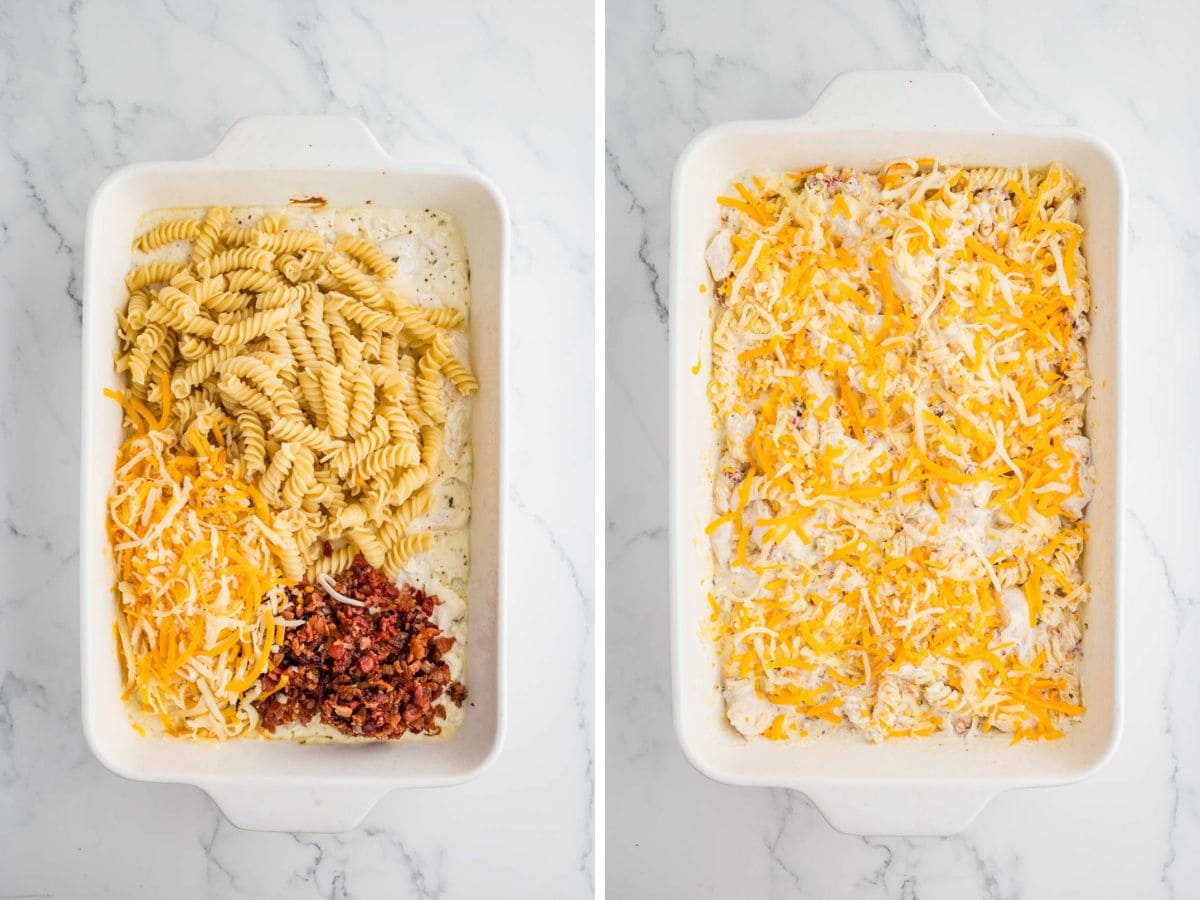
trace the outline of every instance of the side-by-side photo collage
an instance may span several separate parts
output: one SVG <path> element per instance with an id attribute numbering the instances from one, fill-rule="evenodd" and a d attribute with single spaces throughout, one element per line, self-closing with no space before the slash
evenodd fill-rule
<path id="1" fill-rule="evenodd" d="M 1188 209 L 1198 200 L 1200 8 L 1186 3 L 1080 3 L 589 0 L 439 3 L 123 0 L 0 4 L 0 359 L 0 900 L 727 900 L 1173 900 L 1200 895 L 1200 563 L 1200 478 L 1191 474 L 1192 416 L 1166 404 L 1200 376 L 1200 248 Z"/>

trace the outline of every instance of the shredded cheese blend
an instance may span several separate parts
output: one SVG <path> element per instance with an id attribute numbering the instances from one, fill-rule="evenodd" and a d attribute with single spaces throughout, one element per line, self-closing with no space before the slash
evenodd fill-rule
<path id="1" fill-rule="evenodd" d="M 1081 608 L 1090 592 L 1078 569 L 1086 534 L 1081 518 L 1094 486 L 1090 444 L 1084 430 L 1089 292 L 1076 212 L 1082 186 L 1059 164 L 1042 171 L 966 168 L 907 158 L 874 173 L 826 169 L 749 176 L 719 201 L 723 220 L 705 255 L 715 284 L 713 365 L 709 391 L 721 440 L 711 535 L 716 563 L 708 635 L 717 643 L 728 719 L 743 735 L 785 740 L 849 726 L 867 739 L 1000 730 L 1018 739 L 1055 739 L 1085 711 L 1080 703 Z"/>
<path id="2" fill-rule="evenodd" d="M 117 574 L 117 643 L 125 674 L 125 693 L 135 727 L 181 737 L 226 739 L 256 728 L 259 716 L 251 703 L 259 694 L 258 678 L 268 664 L 272 645 L 282 637 L 282 619 L 276 617 L 283 597 L 277 551 L 279 540 L 267 523 L 272 520 L 260 494 L 243 479 L 240 464 L 227 459 L 219 423 L 213 422 L 208 438 L 191 431 L 192 447 L 181 448 L 165 420 L 170 394 L 163 386 L 164 413 L 159 421 L 138 399 L 107 392 L 124 406 L 131 432 L 118 452 L 114 486 L 109 494 L 107 526 Z"/>

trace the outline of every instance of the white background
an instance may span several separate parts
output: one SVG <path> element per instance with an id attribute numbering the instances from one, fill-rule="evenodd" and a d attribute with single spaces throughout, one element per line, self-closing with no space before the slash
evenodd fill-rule
<path id="1" fill-rule="evenodd" d="M 607 329 L 607 880 L 612 897 L 1103 898 L 1200 897 L 1200 653 L 1200 554 L 1196 553 L 1200 481 L 1196 462 L 1200 244 L 1195 208 L 1200 189 L 1199 8 L 1179 3 L 775 2 L 699 5 L 681 0 L 610 0 L 607 11 L 606 325 Z M 1126 578 L 1128 703 L 1125 740 L 1111 766 L 1084 784 L 1011 793 L 994 800 L 965 835 L 945 839 L 866 839 L 834 833 L 799 793 L 716 785 L 691 769 L 676 745 L 670 717 L 666 553 L 666 274 L 670 175 L 677 154 L 692 136 L 715 122 L 800 115 L 833 76 L 847 69 L 950 69 L 971 76 L 1000 113 L 1017 122 L 1074 124 L 1111 142 L 1126 164 L 1130 185 L 1127 360 L 1128 448 Z"/>
<path id="2" fill-rule="evenodd" d="M 592 894 L 593 357 L 593 31 L 591 3 L 474 3 L 148 2 L 3 3 L 0 14 L 0 897 L 583 897 Z M 508 607 L 510 712 L 507 743 L 496 765 L 474 783 L 449 789 L 391 794 L 359 830 L 340 836 L 252 834 L 229 827 L 205 795 L 191 788 L 126 782 L 101 769 L 84 745 L 80 724 L 77 603 L 80 289 L 84 211 L 102 177 L 127 162 L 206 155 L 233 120 L 253 113 L 347 112 L 363 120 L 396 157 L 470 163 L 493 178 L 508 198 L 513 218 L 510 439 L 512 468 Z"/>

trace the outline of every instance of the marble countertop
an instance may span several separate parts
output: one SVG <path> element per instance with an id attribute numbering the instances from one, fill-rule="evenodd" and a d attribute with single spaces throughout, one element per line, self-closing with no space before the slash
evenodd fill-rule
<path id="1" fill-rule="evenodd" d="M 1188 211 L 1200 193 L 1200 98 L 1194 88 L 1200 70 L 1198 9 L 1194 5 L 1121 2 L 1044 4 L 865 2 L 695 4 L 679 0 L 610 0 L 607 16 L 607 587 L 607 883 L 611 896 L 935 898 L 984 897 L 1194 897 L 1200 869 L 1200 653 L 1200 555 L 1195 552 L 1200 491 L 1193 456 L 1200 431 L 1188 407 L 1200 369 L 1193 336 L 1200 325 L 1200 230 Z M 1001 115 L 1018 122 L 1071 124 L 1105 138 L 1123 158 L 1129 176 L 1131 237 L 1128 265 L 1126 594 L 1127 702 L 1125 737 L 1112 763 L 1086 782 L 1063 788 L 1014 791 L 996 798 L 963 835 L 942 839 L 867 839 L 837 834 L 800 793 L 719 785 L 694 772 L 677 748 L 670 715 L 666 554 L 667 255 L 669 182 L 676 155 L 693 135 L 712 124 L 742 118 L 792 117 L 806 110 L 824 85 L 841 71 L 882 68 L 957 70 L 973 78 Z"/>
<path id="2" fill-rule="evenodd" d="M 590 11 L 526 1 L 493 9 L 484 4 L 331 4 L 176 2 L 63 2 L 8 5 L 0 18 L 0 447 L 0 897 L 456 897 L 505 896 L 583 897 L 592 895 L 593 550 L 591 454 L 593 361 L 593 29 Z M 80 292 L 84 215 L 91 193 L 110 171 L 128 162 L 201 156 L 241 116 L 274 112 L 332 112 L 359 116 L 396 157 L 471 163 L 493 178 L 509 200 L 513 218 L 510 423 L 509 726 L 503 754 L 482 777 L 458 788 L 391 793 L 357 830 L 342 835 L 260 834 L 233 829 L 204 794 L 190 787 L 129 782 L 108 773 L 91 757 L 80 730 L 78 649 L 78 531 Z"/>

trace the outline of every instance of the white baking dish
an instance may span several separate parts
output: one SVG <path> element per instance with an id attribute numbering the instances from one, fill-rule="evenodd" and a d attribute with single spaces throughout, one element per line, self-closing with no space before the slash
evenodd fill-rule
<path id="1" fill-rule="evenodd" d="M 879 72 L 846 74 L 831 82 L 808 113 L 795 120 L 730 123 L 703 132 L 682 153 L 674 174 L 671 246 L 671 491 L 674 714 L 679 741 L 692 764 L 710 778 L 735 784 L 794 788 L 807 794 L 836 829 L 857 834 L 947 834 L 962 830 L 997 792 L 1014 787 L 1063 783 L 1086 777 L 1112 756 L 1120 736 L 1122 717 L 1121 591 L 1122 482 L 1121 303 L 1125 242 L 1125 180 L 1120 161 L 1106 145 L 1075 130 L 1019 127 L 999 119 L 970 80 L 953 74 Z M 1080 209 L 1093 294 L 1092 331 L 1088 344 L 1094 387 L 1088 399 L 1087 418 L 1097 469 L 1097 489 L 1085 517 L 1091 531 L 1083 569 L 1095 592 L 1088 608 L 1082 679 L 1087 714 L 1062 741 L 1011 745 L 1002 735 L 975 740 L 967 748 L 957 739 L 904 740 L 875 746 L 845 732 L 797 744 L 745 741 L 725 722 L 714 653 L 697 632 L 708 610 L 706 595 L 712 572 L 710 545 L 703 528 L 712 518 L 711 480 L 715 462 L 715 433 L 706 390 L 710 369 L 711 320 L 708 297 L 697 292 L 709 279 L 702 254 L 719 220 L 715 199 L 735 177 L 752 168 L 793 169 L 829 163 L 868 168 L 904 156 L 932 156 L 962 164 L 1042 166 L 1060 159 L 1082 179 L 1088 189 Z"/>
<path id="2" fill-rule="evenodd" d="M 205 789 L 235 826 L 262 830 L 337 831 L 355 827 L 383 793 L 396 788 L 448 785 L 476 776 L 497 756 L 504 733 L 503 617 L 506 474 L 503 425 L 506 394 L 506 288 L 508 257 L 508 217 L 504 199 L 487 179 L 466 167 L 404 165 L 386 154 L 363 124 L 350 118 L 315 116 L 263 116 L 237 122 L 211 155 L 197 160 L 133 165 L 116 172 L 98 188 L 88 212 L 83 301 L 81 588 L 82 712 L 87 741 L 98 759 L 113 772 L 132 779 L 189 783 Z M 286 205 L 291 198 L 324 197 L 332 207 L 362 205 L 368 201 L 379 207 L 436 208 L 456 214 L 465 235 L 472 284 L 470 331 L 471 355 L 481 386 L 471 410 L 474 472 L 466 673 L 469 696 L 463 727 L 444 742 L 301 745 L 282 741 L 240 740 L 218 746 L 136 735 L 120 700 L 120 676 L 114 649 L 113 567 L 105 536 L 105 501 L 122 432 L 118 407 L 102 395 L 103 389 L 121 387 L 113 368 L 114 314 L 126 297 L 123 283 L 135 224 L 141 214 L 153 208 L 214 205 Z"/>

